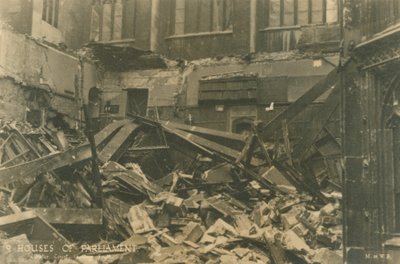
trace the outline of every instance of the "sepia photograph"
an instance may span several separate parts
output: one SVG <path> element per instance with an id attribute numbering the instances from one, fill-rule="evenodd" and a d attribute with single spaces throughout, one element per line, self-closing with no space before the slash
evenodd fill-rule
<path id="1" fill-rule="evenodd" d="M 400 0 L 0 0 L 0 264 L 118 264 L 143 263 L 236 264 L 400 264 Z"/>

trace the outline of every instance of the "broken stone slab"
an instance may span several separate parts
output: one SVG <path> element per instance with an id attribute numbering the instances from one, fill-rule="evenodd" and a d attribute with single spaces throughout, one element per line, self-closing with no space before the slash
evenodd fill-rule
<path id="1" fill-rule="evenodd" d="M 255 224 L 250 220 L 248 215 L 242 214 L 240 214 L 235 216 L 235 223 L 236 229 L 241 236 L 249 236 L 253 234 L 254 236 L 254 232 Z"/>
<path id="2" fill-rule="evenodd" d="M 226 245 L 229 241 L 230 239 L 228 237 L 222 236 L 218 236 L 215 241 L 214 244 L 217 246 L 222 245 Z"/>
<path id="3" fill-rule="evenodd" d="M 190 222 L 187 226 L 183 228 L 182 232 L 183 240 L 186 241 L 190 241 L 195 243 L 198 242 L 203 235 L 204 233 L 204 227 L 200 226 L 200 224 L 194 222 Z"/>
<path id="4" fill-rule="evenodd" d="M 165 201 L 165 207 L 170 214 L 176 214 L 180 216 L 185 216 L 186 214 L 186 209 L 183 204 L 183 199 L 179 197 L 173 195 L 169 195 Z"/>
<path id="5" fill-rule="evenodd" d="M 191 190 L 191 192 L 190 193 L 189 191 L 190 197 L 184 200 L 184 205 L 189 209 L 196 209 L 200 208 L 200 202 L 204 200 L 205 200 L 206 196 L 205 196 L 204 192 L 198 192 L 198 190 Z"/>
<path id="6" fill-rule="evenodd" d="M 311 212 L 306 210 L 300 214 L 297 219 L 305 226 L 313 232 L 316 232 L 317 228 L 318 228 L 320 223 L 319 216 L 319 212 Z"/>
<path id="7" fill-rule="evenodd" d="M 326 248 L 319 248 L 321 249 L 316 249 L 316 252 L 314 257 L 313 260 L 315 264 L 323 264 L 327 263 L 332 264 L 342 264 L 343 262 L 343 258 L 337 251 L 333 251 Z"/>
<path id="8" fill-rule="evenodd" d="M 298 216 L 301 212 L 299 208 L 293 208 L 286 213 L 280 215 L 281 219 L 281 221 L 285 230 L 288 230 L 299 222 L 297 218 Z"/>
<path id="9" fill-rule="evenodd" d="M 205 234 L 210 235 L 216 236 L 221 235 L 227 235 L 235 237 L 240 235 L 239 234 L 234 227 L 227 223 L 223 220 L 222 219 L 218 219 L 213 225 L 209 227 L 205 233 Z"/>
<path id="10" fill-rule="evenodd" d="M 205 235 L 204 233 L 200 241 L 198 242 L 201 244 L 214 244 L 214 243 L 216 239 L 216 237 L 205 233 Z"/>
<path id="11" fill-rule="evenodd" d="M 275 228 L 271 226 L 269 226 L 264 229 L 263 238 L 266 243 L 269 251 L 274 262 L 275 263 L 287 263 L 286 253 L 281 244 L 281 240 L 282 234 L 280 231 Z"/>
<path id="12" fill-rule="evenodd" d="M 247 248 L 237 247 L 238 248 L 234 248 L 232 251 L 241 259 L 247 255 L 250 251 L 251 250 Z"/>
<path id="13" fill-rule="evenodd" d="M 177 240 L 168 234 L 166 233 L 162 233 L 159 237 L 160 241 L 169 246 L 172 246 L 180 244 Z"/>
<path id="14" fill-rule="evenodd" d="M 299 237 L 293 230 L 288 230 L 283 233 L 282 240 L 282 244 L 284 248 L 290 251 L 298 252 L 303 254 L 306 255 L 310 254 L 312 250 L 304 241 L 304 240 Z"/>
<path id="15" fill-rule="evenodd" d="M 336 218 L 338 217 L 326 216 L 322 216 L 321 219 L 321 224 L 326 227 L 336 226 L 336 225 L 340 224 L 340 219 Z"/>
<path id="16" fill-rule="evenodd" d="M 299 237 L 303 237 L 307 236 L 308 232 L 309 234 L 309 229 L 305 227 L 302 223 L 297 223 L 296 225 L 292 227 L 292 229 Z"/>
<path id="17" fill-rule="evenodd" d="M 293 186 L 286 178 L 275 166 L 271 166 L 267 171 L 263 173 L 261 177 L 266 179 L 276 184 L 276 185 L 280 185 L 289 186 L 293 187 Z"/>
<path id="18" fill-rule="evenodd" d="M 202 177 L 204 181 L 210 184 L 223 183 L 229 183 L 233 182 L 233 179 L 231 175 L 232 167 L 230 164 L 220 164 L 204 172 L 203 177 Z"/>
<path id="19" fill-rule="evenodd" d="M 255 207 L 251 215 L 252 219 L 253 219 L 254 223 L 256 223 L 259 228 L 263 227 L 268 224 L 268 219 L 269 219 L 267 215 L 270 209 L 268 205 L 268 204 L 263 201 L 260 201 Z"/>
<path id="20" fill-rule="evenodd" d="M 279 190 L 283 193 L 291 194 L 295 194 L 297 193 L 297 189 L 295 187 L 286 185 L 278 185 L 276 186 L 278 190 Z"/>
<path id="21" fill-rule="evenodd" d="M 140 205 L 136 205 L 131 207 L 128 213 L 128 219 L 132 229 L 135 234 L 140 234 L 155 230 L 156 229 L 152 220 L 149 216 L 146 210 L 144 209 L 142 204 Z"/>
<path id="22" fill-rule="evenodd" d="M 335 210 L 336 210 L 336 206 L 334 204 L 330 203 L 326 204 L 325 206 L 320 209 L 320 216 L 332 216 Z"/>
<path id="23" fill-rule="evenodd" d="M 198 215 L 191 213 L 192 214 L 187 214 L 186 217 L 170 217 L 170 225 L 177 226 L 186 226 L 192 222 L 199 223 L 201 222 L 201 220 Z"/>
<path id="24" fill-rule="evenodd" d="M 316 239 L 320 244 L 333 248 L 338 248 L 340 245 L 342 241 L 341 242 L 341 238 L 328 231 L 330 230 L 322 226 L 319 226 L 316 232 Z"/>
<path id="25" fill-rule="evenodd" d="M 217 195 L 207 199 L 206 201 L 209 205 L 211 207 L 221 214 L 225 217 L 233 217 L 238 214 L 241 214 L 242 212 L 234 207 L 229 201 L 224 200 L 223 196 L 221 195 Z"/>
<path id="26" fill-rule="evenodd" d="M 190 247 L 195 249 L 199 249 L 200 247 L 199 245 L 193 242 L 187 240 L 182 242 L 184 243 L 184 244 L 189 246 Z"/>

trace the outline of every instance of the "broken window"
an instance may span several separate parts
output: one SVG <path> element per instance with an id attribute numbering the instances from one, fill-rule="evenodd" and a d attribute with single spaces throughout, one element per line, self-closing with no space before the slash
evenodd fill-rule
<path id="1" fill-rule="evenodd" d="M 42 14 L 42 20 L 43 20 L 55 27 L 58 27 L 59 4 L 59 0 L 45 0 L 43 1 Z"/>
<path id="2" fill-rule="evenodd" d="M 232 0 L 175 0 L 175 17 L 174 34 L 177 35 L 192 33 L 207 32 L 215 32 L 224 31 L 232 29 L 232 23 L 231 19 L 232 13 Z"/>
<path id="3" fill-rule="evenodd" d="M 338 0 L 265 0 L 267 12 L 267 26 L 270 27 L 291 26 L 296 25 L 319 24 L 330 23 L 334 23 L 338 21 Z"/>

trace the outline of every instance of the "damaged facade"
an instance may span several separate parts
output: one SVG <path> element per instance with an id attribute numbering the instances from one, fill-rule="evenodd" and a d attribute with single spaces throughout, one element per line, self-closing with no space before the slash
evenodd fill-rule
<path id="1" fill-rule="evenodd" d="M 79 49 L 84 44 L 89 41 L 90 23 L 90 16 L 86 15 L 91 11 L 91 1 L 67 0 L 11 0 L 0 2 L 0 16 L 2 21 L 8 23 L 17 33 L 26 34 L 50 44 L 58 46 L 62 48 Z"/>
<path id="2" fill-rule="evenodd" d="M 67 126 L 71 128 L 77 128 L 81 120 L 79 106 L 80 98 L 88 98 L 89 89 L 95 85 L 95 81 L 96 75 L 94 66 L 90 63 L 86 62 L 80 62 L 78 56 L 69 54 L 58 50 L 50 46 L 23 35 L 17 34 L 10 29 L 3 25 L 1 29 L 1 52 L 0 56 L 1 66 L 1 77 L 0 81 L 4 89 L 2 92 L 2 118 L 6 119 L 11 118 L 22 120 L 27 120 L 33 125 L 38 127 L 54 118 L 55 126 L 63 126 L 60 116 L 64 117 Z M 85 75 L 82 87 L 78 82 L 82 75 Z"/>
<path id="3" fill-rule="evenodd" d="M 360 1 L 346 1 L 346 6 L 344 25 L 347 56 L 349 60 L 343 80 L 344 139 L 343 150 L 345 167 L 344 190 L 344 240 L 346 260 L 350 263 L 397 263 L 399 258 L 399 242 L 397 236 L 399 229 L 399 200 L 398 189 L 399 177 L 398 124 L 397 120 L 399 84 L 399 37 L 400 5 L 399 1 Z"/>
<path id="4" fill-rule="evenodd" d="M 249 125 L 256 120 L 267 121 L 296 100 L 338 65 L 340 34 L 340 1 L 331 1 L 306 4 L 289 1 L 285 5 L 279 1 L 149 1 L 131 0 L 129 1 L 97 1 L 93 8 L 91 38 L 97 44 L 93 47 L 103 54 L 105 49 L 111 52 L 109 58 L 102 58 L 105 68 L 101 86 L 103 93 L 103 105 L 108 103 L 119 108 L 115 116 L 124 116 L 129 110 L 130 101 L 128 93 L 142 97 L 140 105 L 147 106 L 150 114 L 154 113 L 153 108 L 157 107 L 158 114 L 161 119 L 170 119 L 189 124 L 227 131 L 238 132 L 249 129 Z M 308 108 L 306 113 L 289 125 L 291 137 L 297 131 L 305 131 L 308 127 L 307 122 L 315 115 L 326 94 Z M 149 50 L 165 57 L 164 64 L 157 59 L 157 55 L 137 54 L 137 59 L 130 67 L 119 58 L 133 53 L 133 48 L 144 51 Z M 330 128 L 335 135 L 339 137 L 337 112 Z M 126 53 L 120 53 L 125 49 Z"/>
<path id="5" fill-rule="evenodd" d="M 108 263 L 137 261 L 162 263 L 181 262 L 208 263 L 343 263 L 395 263 L 399 257 L 397 233 L 399 228 L 398 173 L 398 54 L 400 5 L 398 1 L 348 0 L 100 0 L 90 1 L 44 0 L 12 0 L 9 4 L 1 3 L 1 19 L 6 22 L 0 29 L 0 120 L 0 167 L 1 237 L 6 245 L 24 244 L 29 248 L 37 248 L 44 241 L 64 257 Z M 84 131 L 89 140 L 63 134 L 71 129 Z M 8 261 L 15 257 L 9 252 L 0 256 Z M 34 262 L 34 257 L 28 253 L 26 257 Z"/>

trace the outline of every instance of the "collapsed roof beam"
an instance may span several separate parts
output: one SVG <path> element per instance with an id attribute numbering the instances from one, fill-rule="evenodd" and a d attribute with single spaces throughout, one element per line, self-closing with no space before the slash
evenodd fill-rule
<path id="1" fill-rule="evenodd" d="M 264 141 L 271 137 L 282 129 L 282 121 L 286 119 L 288 123 L 291 121 L 308 106 L 315 100 L 327 91 L 333 87 L 339 78 L 340 74 L 337 67 L 324 78 L 317 83 L 310 89 L 294 102 L 287 108 L 276 116 L 268 123 L 263 125 L 262 124 L 258 127 L 261 136 Z"/>

